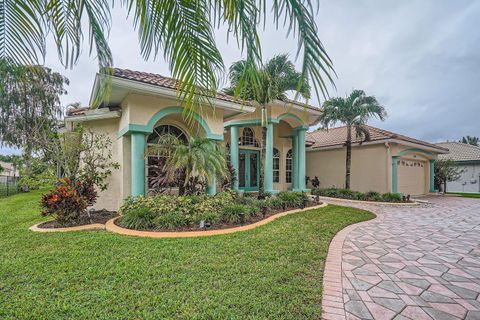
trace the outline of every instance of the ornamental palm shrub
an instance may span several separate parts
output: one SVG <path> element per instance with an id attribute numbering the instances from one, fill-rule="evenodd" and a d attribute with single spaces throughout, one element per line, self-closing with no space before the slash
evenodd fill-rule
<path id="1" fill-rule="evenodd" d="M 306 194 L 305 194 L 301 192 L 284 191 L 279 193 L 278 193 L 277 197 L 281 200 L 284 207 L 289 208 L 297 208 L 301 207 L 304 202 Z"/>
<path id="2" fill-rule="evenodd" d="M 401 194 L 397 193 L 386 193 L 382 195 L 382 200 L 386 202 L 401 202 L 403 201 L 402 196 Z"/>
<path id="3" fill-rule="evenodd" d="M 355 129 L 355 133 L 361 142 L 370 140 L 370 134 L 366 124 L 370 118 L 377 118 L 383 121 L 387 115 L 385 108 L 381 105 L 374 96 L 367 96 L 363 90 L 353 90 L 350 95 L 344 98 L 340 97 L 328 99 L 323 105 L 323 111 L 319 118 L 319 123 L 328 130 L 328 127 L 339 122 L 345 125 L 347 129 L 347 135 L 345 143 L 346 147 L 345 176 L 345 188 L 350 190 L 351 163 L 352 151 L 352 129 Z"/>
<path id="4" fill-rule="evenodd" d="M 222 178 L 228 175 L 228 171 L 224 149 L 217 143 L 205 138 L 190 137 L 186 144 L 181 140 L 176 137 L 169 135 L 162 135 L 159 140 L 156 146 L 152 147 L 160 156 L 165 156 L 167 159 L 164 166 L 168 180 L 173 181 L 177 175 L 176 174 L 180 169 L 183 173 L 183 186 L 188 194 L 196 194 L 198 190 L 197 186 L 208 183 L 212 184 L 216 177 Z"/>

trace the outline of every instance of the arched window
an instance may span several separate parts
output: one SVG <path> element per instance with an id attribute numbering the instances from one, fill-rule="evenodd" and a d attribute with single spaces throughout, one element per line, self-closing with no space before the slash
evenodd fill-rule
<path id="1" fill-rule="evenodd" d="M 254 131 L 250 128 L 249 127 L 245 127 L 243 130 L 242 135 L 239 140 L 240 140 L 240 145 L 245 146 L 250 146 L 259 147 L 259 145 L 257 140 L 255 137 Z"/>
<path id="2" fill-rule="evenodd" d="M 155 148 L 155 147 L 159 142 L 160 137 L 168 134 L 177 138 L 182 142 L 186 144 L 188 140 L 187 135 L 178 127 L 171 125 L 158 125 L 147 138 L 147 159 L 146 163 L 147 167 L 146 174 L 147 172 L 147 185 L 148 193 L 151 194 L 169 192 L 168 190 L 173 187 L 179 187 L 183 182 L 181 181 L 182 177 L 182 173 L 180 171 L 175 173 L 175 177 L 173 181 L 168 181 L 167 178 L 164 166 L 169 156 Z"/>
<path id="3" fill-rule="evenodd" d="M 291 183 L 292 181 L 292 151 L 291 149 L 287 152 L 286 157 L 286 164 L 285 168 L 286 172 L 286 183 Z"/>
<path id="4" fill-rule="evenodd" d="M 275 183 L 279 183 L 280 177 L 280 154 L 278 149 L 274 148 L 273 149 L 273 182 Z"/>
<path id="5" fill-rule="evenodd" d="M 186 143 L 187 141 L 187 136 L 182 130 L 175 126 L 171 125 L 160 125 L 155 128 L 154 128 L 153 132 L 149 135 L 147 139 L 147 143 L 152 144 L 158 143 L 160 136 L 167 134 L 169 134 L 176 137 L 182 141 Z"/>

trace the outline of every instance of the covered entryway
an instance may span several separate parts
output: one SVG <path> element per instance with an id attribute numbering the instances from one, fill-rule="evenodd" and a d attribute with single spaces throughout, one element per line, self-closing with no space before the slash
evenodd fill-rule
<path id="1" fill-rule="evenodd" d="M 425 194 L 428 190 L 426 186 L 426 169 L 428 165 L 426 161 L 412 160 L 411 159 L 399 158 L 398 161 L 398 192 L 402 193 L 406 195 L 420 195 Z"/>

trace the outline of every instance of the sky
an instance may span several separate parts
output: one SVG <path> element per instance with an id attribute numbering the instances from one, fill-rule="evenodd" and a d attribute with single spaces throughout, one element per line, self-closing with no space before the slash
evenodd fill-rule
<path id="1" fill-rule="evenodd" d="M 369 95 L 374 95 L 387 110 L 389 116 L 384 123 L 374 119 L 370 124 L 395 132 L 431 142 L 458 140 L 465 135 L 480 136 L 480 21 L 480 0 L 319 0 L 319 11 L 315 18 L 320 38 L 333 62 L 338 76 L 335 80 L 336 88 L 330 88 L 330 96 L 344 96 L 354 89 L 362 89 Z M 123 8 L 116 6 L 112 13 L 113 21 L 109 39 L 116 67 L 170 75 L 168 66 L 163 59 L 144 61 L 140 53 L 137 34 L 133 27 L 132 20 L 127 18 Z M 58 61 L 55 48 L 51 42 L 47 49 L 46 65 L 69 78 L 68 94 L 62 97 L 62 103 L 80 102 L 87 106 L 97 66 L 94 56 L 88 56 L 87 35 L 81 57 L 74 69 L 66 71 Z M 268 19 L 266 29 L 261 33 L 262 49 L 264 60 L 280 53 L 288 53 L 299 69 L 302 63 L 300 58 L 296 59 L 297 39 L 287 36 L 284 28 L 277 29 Z M 226 31 L 222 28 L 216 32 L 216 42 L 223 56 L 226 69 L 233 62 L 242 58 L 242 53 L 232 39 L 227 42 Z M 314 96 L 309 103 L 319 106 L 325 101 Z M 1 148 L 0 153 L 15 153 L 19 152 L 8 148 Z"/>

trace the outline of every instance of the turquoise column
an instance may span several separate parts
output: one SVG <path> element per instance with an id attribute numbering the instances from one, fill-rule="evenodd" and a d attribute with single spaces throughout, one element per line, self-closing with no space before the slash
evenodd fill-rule
<path id="1" fill-rule="evenodd" d="M 264 171 L 264 186 L 266 192 L 273 192 L 273 124 L 269 122 L 267 126 L 266 143 L 266 153 Z"/>
<path id="2" fill-rule="evenodd" d="M 216 194 L 216 177 L 213 177 L 212 181 L 211 182 L 207 182 L 206 190 L 207 194 L 212 196 Z"/>
<path id="3" fill-rule="evenodd" d="M 234 126 L 230 127 L 230 154 L 231 164 L 235 172 L 235 182 L 233 188 L 236 191 L 240 190 L 239 189 L 238 173 L 239 167 L 239 158 L 238 137 L 239 131 L 237 126 Z"/>
<path id="4" fill-rule="evenodd" d="M 429 160 L 429 173 L 430 171 L 429 178 L 429 192 L 435 192 L 435 185 L 434 181 L 435 175 L 435 160 L 433 159 L 431 160 Z"/>
<path id="5" fill-rule="evenodd" d="M 132 132 L 131 135 L 131 196 L 145 196 L 145 156 L 144 158 L 145 150 L 145 137 L 144 133 L 136 132 Z"/>
<path id="6" fill-rule="evenodd" d="M 391 178 L 392 184 L 392 193 L 397 193 L 398 191 L 398 156 L 392 156 L 392 180 Z"/>
<path id="7" fill-rule="evenodd" d="M 297 132 L 294 132 L 292 138 L 292 190 L 297 190 L 298 188 L 298 182 L 297 178 L 298 172 L 298 145 Z"/>
<path id="8" fill-rule="evenodd" d="M 302 128 L 297 130 L 297 138 L 298 160 L 298 164 L 297 162 L 298 168 L 298 176 L 297 174 L 298 183 L 297 181 L 299 191 L 305 191 L 306 189 L 305 179 L 306 173 L 306 156 L 305 139 L 305 135 L 306 129 Z"/>

